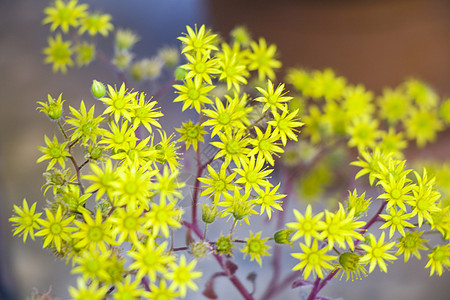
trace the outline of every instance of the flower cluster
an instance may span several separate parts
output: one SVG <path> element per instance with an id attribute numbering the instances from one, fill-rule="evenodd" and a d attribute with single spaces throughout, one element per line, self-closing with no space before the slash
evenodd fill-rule
<path id="1" fill-rule="evenodd" d="M 87 4 L 79 4 L 77 0 L 55 0 L 45 11 L 44 24 L 50 24 L 50 31 L 60 31 L 49 39 L 46 62 L 53 64 L 53 70 L 65 72 L 73 64 L 72 55 L 77 54 L 77 64 L 81 66 L 99 58 L 114 66 L 121 84 L 107 86 L 94 79 L 91 91 L 101 110 L 85 101 L 63 113 L 63 94 L 38 103 L 38 109 L 59 127 L 60 135 L 44 136 L 45 146 L 37 147 L 42 154 L 37 163 L 46 162 L 44 194 L 52 198 L 42 212 L 36 212 L 36 203 L 30 204 L 24 198 L 22 206 L 14 205 L 13 232 L 25 240 L 42 237 L 43 247 L 51 249 L 55 256 L 72 263 L 72 272 L 78 276 L 76 287 L 69 287 L 73 299 L 174 299 L 186 297 L 191 290 L 195 291 L 202 272 L 196 270 L 197 262 L 204 257 L 214 257 L 221 269 L 208 280 L 202 294 L 214 300 L 213 282 L 216 277 L 226 276 L 245 299 L 254 299 L 236 275 L 238 267 L 232 260 L 237 253 L 262 266 L 267 256 L 272 256 L 273 276 L 263 298 L 267 299 L 290 282 L 279 279 L 283 249 L 279 244 L 274 250 L 268 243 L 289 244 L 296 280 L 292 286 L 313 285 L 309 299 L 314 299 L 327 282 L 339 273 L 351 280 L 367 276 L 377 268 L 387 273 L 387 264 L 403 256 L 405 263 L 413 256 L 419 259 L 426 253 L 426 268 L 440 276 L 450 265 L 450 168 L 446 165 L 427 167 L 420 173 L 408 167 L 403 154 L 409 140 L 415 140 L 419 148 L 435 140 L 437 132 L 449 124 L 449 100 L 441 101 L 433 89 L 412 78 L 394 89 L 387 89 L 378 97 L 361 85 L 352 85 L 329 69 L 310 72 L 300 69 L 289 69 L 286 80 L 298 93 L 289 93 L 285 84 L 277 81 L 276 72 L 282 65 L 277 59 L 276 46 L 261 38 L 254 41 L 244 27 L 232 30 L 230 43 L 202 25 L 188 26 L 180 38 L 181 50 L 163 47 L 155 57 L 135 60 L 132 48 L 140 37 L 130 30 L 118 29 L 115 33 L 113 58 L 96 53 L 95 44 L 86 41 L 85 36 L 107 35 L 114 29 L 110 15 L 90 12 Z M 184 111 L 192 108 L 191 119 L 181 119 L 174 132 L 167 131 L 160 123 L 163 114 L 155 99 L 171 87 L 174 91 L 173 101 Z M 174 79 L 151 96 L 133 89 L 126 79 L 137 81 L 158 78 L 164 66 L 174 71 Z M 304 200 L 328 199 L 322 211 L 313 212 L 314 203 L 308 203 L 304 212 L 297 206 L 290 212 L 285 208 L 296 193 Z M 266 230 L 245 230 L 259 215 L 263 221 L 277 223 L 273 235 L 267 235 Z M 345 188 L 361 177 L 368 178 L 366 191 L 355 189 L 347 192 Z M 428 233 L 438 233 L 443 240 L 436 243 L 425 238 Z M 359 168 L 355 175 L 346 173 L 348 164 Z M 193 182 L 183 179 L 187 174 L 195 174 Z M 298 136 L 304 125 L 304 138 Z M 62 40 L 70 33 L 73 40 Z M 246 277 L 253 283 L 255 275 Z M 184 233 L 185 241 L 177 237 Z M 378 187 L 377 195 L 371 188 Z"/>

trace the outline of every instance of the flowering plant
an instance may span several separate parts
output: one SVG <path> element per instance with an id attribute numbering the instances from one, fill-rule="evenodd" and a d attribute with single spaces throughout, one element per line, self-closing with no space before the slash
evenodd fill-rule
<path id="1" fill-rule="evenodd" d="M 23 200 L 22 206 L 14 206 L 14 215 L 10 218 L 15 234 L 27 238 L 43 237 L 43 246 L 72 266 L 72 272 L 78 275 L 77 286 L 68 288 L 73 299 L 174 299 L 186 297 L 190 290 L 197 291 L 202 272 L 196 264 L 205 257 L 211 257 L 218 262 L 218 271 L 208 278 L 202 292 L 205 297 L 216 300 L 214 281 L 226 276 L 244 299 L 270 299 L 287 287 L 310 287 L 307 299 L 329 299 L 318 294 L 331 279 L 338 276 L 354 280 L 369 275 L 377 268 L 387 273 L 388 264 L 402 256 L 406 262 L 413 256 L 420 260 L 425 252 L 426 268 L 440 276 L 450 265 L 450 246 L 449 181 L 441 180 L 450 174 L 447 164 L 426 168 L 419 172 L 408 166 L 403 151 L 411 139 L 420 147 L 436 139 L 436 133 L 450 123 L 450 99 L 441 102 L 436 93 L 420 81 L 412 79 L 376 97 L 361 85 L 352 85 L 329 69 L 323 71 L 289 70 L 285 80 L 296 91 L 290 95 L 284 83 L 278 83 L 275 72 L 281 66 L 274 44 L 268 45 L 264 37 L 254 41 L 243 27 L 232 30 L 230 43 L 203 26 L 186 26 L 186 32 L 179 37 L 183 49 L 165 48 L 155 58 L 135 60 L 131 48 L 140 39 L 133 31 L 118 29 L 115 33 L 115 53 L 111 61 L 121 83 L 114 85 L 93 80 L 91 91 L 101 109 L 84 101 L 63 114 L 64 97 L 50 95 L 37 107 L 59 128 L 60 136 L 44 136 L 45 146 L 37 147 L 43 154 L 36 162 L 46 162 L 44 194 L 51 197 L 42 213 L 36 211 L 36 205 Z M 44 52 L 54 71 L 66 73 L 75 52 L 77 66 L 89 64 L 95 59 L 108 60 L 85 36 L 108 35 L 114 28 L 109 15 L 90 12 L 87 4 L 57 0 L 46 9 L 44 22 L 54 34 Z M 162 127 L 163 112 L 156 99 L 169 88 L 147 94 L 133 89 L 128 81 L 151 80 L 159 76 L 163 67 L 174 70 L 174 79 L 167 85 L 175 90 L 174 102 L 180 102 L 181 110 L 194 109 L 196 118 L 182 123 L 173 133 Z M 250 290 L 242 281 L 235 257 L 241 255 L 262 265 L 272 261 L 273 270 L 268 287 L 264 291 L 255 290 L 256 274 L 249 274 Z M 321 198 L 323 211 L 313 212 L 313 202 L 303 209 L 296 198 L 307 201 Z M 283 272 L 281 258 L 287 252 L 292 258 L 290 270 Z M 348 190 L 355 180 L 364 181 L 366 190 Z M 430 242 L 425 236 L 437 233 L 442 240 Z M 356 175 L 342 172 L 350 161 Z M 183 176 L 194 173 L 192 186 Z M 179 64 L 179 54 L 184 55 L 185 63 Z"/>

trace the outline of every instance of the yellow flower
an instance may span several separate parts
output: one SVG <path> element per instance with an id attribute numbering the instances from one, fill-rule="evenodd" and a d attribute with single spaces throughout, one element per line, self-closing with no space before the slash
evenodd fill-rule
<path id="1" fill-rule="evenodd" d="M 93 282 L 91 284 L 87 284 L 82 278 L 77 278 L 77 288 L 70 286 L 69 291 L 72 299 L 77 300 L 87 300 L 85 299 L 94 300 L 100 300 L 104 298 L 108 290 L 108 286 L 99 286 L 97 283 Z"/>
<path id="2" fill-rule="evenodd" d="M 195 151 L 197 151 L 199 141 L 200 142 L 204 143 L 204 135 L 207 133 L 203 129 L 204 126 L 199 124 L 195 124 L 190 121 L 189 121 L 185 123 L 182 123 L 183 127 L 175 129 L 181 134 L 179 141 L 185 141 L 186 143 L 186 150 L 188 150 L 191 145 L 192 145 Z"/>
<path id="3" fill-rule="evenodd" d="M 49 46 L 43 50 L 43 53 L 47 55 L 44 61 L 46 63 L 53 63 L 52 70 L 56 73 L 59 69 L 64 74 L 67 70 L 67 66 L 72 66 L 73 62 L 71 57 L 73 50 L 71 47 L 71 41 L 63 41 L 60 34 L 57 34 L 55 38 L 49 37 L 48 42 Z"/>
<path id="4" fill-rule="evenodd" d="M 80 35 L 87 31 L 89 35 L 94 36 L 99 33 L 106 37 L 109 33 L 114 27 L 110 22 L 112 16 L 108 14 L 90 13 L 85 16 L 80 20 L 80 24 L 79 33 Z"/>
<path id="5" fill-rule="evenodd" d="M 100 123 L 103 121 L 103 117 L 94 117 L 95 110 L 95 106 L 91 107 L 87 113 L 86 107 L 83 100 L 81 102 L 79 111 L 71 106 L 69 108 L 73 116 L 66 119 L 66 123 L 74 126 L 69 129 L 74 131 L 71 135 L 71 141 L 78 140 L 76 139 L 81 138 L 83 144 L 85 144 L 89 141 L 96 142 L 97 136 L 103 134 L 106 130 L 99 128 Z"/>
<path id="6" fill-rule="evenodd" d="M 257 137 L 249 141 L 255 147 L 249 152 L 248 156 L 253 156 L 257 154 L 258 159 L 262 158 L 266 161 L 272 166 L 274 166 L 274 160 L 272 156 L 273 154 L 277 156 L 279 155 L 276 153 L 284 153 L 284 151 L 277 142 L 280 138 L 280 134 L 273 134 L 271 125 L 269 124 L 266 129 L 266 132 L 263 134 L 259 127 L 254 127 Z"/>
<path id="7" fill-rule="evenodd" d="M 105 193 L 111 200 L 113 196 L 114 187 L 119 177 L 112 165 L 112 162 L 109 158 L 100 168 L 97 164 L 91 163 L 90 166 L 94 174 L 84 175 L 82 178 L 94 182 L 84 191 L 87 193 L 91 193 L 96 192 L 96 200 L 100 199 Z"/>
<path id="8" fill-rule="evenodd" d="M 197 180 L 207 185 L 201 187 L 205 188 L 199 196 L 211 195 L 210 194 L 214 195 L 214 203 L 216 204 L 227 195 L 229 195 L 228 191 L 232 189 L 233 186 L 232 183 L 236 174 L 234 172 L 229 175 L 226 174 L 226 166 L 222 166 L 218 174 L 208 163 L 207 168 L 209 173 L 209 177 L 201 177 Z"/>
<path id="9" fill-rule="evenodd" d="M 450 244 L 446 244 L 448 245 L 437 246 L 434 248 L 428 256 L 429 261 L 425 267 L 426 268 L 430 267 L 430 276 L 431 276 L 436 272 L 440 277 L 444 271 L 444 267 L 449 269 L 450 265 Z"/>
<path id="10" fill-rule="evenodd" d="M 318 225 L 324 214 L 322 211 L 313 217 L 312 212 L 312 208 L 310 204 L 308 204 L 304 217 L 298 210 L 294 209 L 293 212 L 296 218 L 296 222 L 287 223 L 286 226 L 297 231 L 295 233 L 292 237 L 292 242 L 304 236 L 305 241 L 307 246 L 310 246 L 312 238 L 318 238 L 319 236 L 320 229 Z"/>
<path id="11" fill-rule="evenodd" d="M 111 253 L 109 251 L 101 252 L 95 249 L 92 249 L 83 251 L 79 256 L 74 258 L 73 262 L 77 265 L 72 269 L 71 273 L 81 273 L 84 281 L 85 280 L 93 279 L 95 281 L 103 281 L 108 279 L 109 275 L 106 269 L 107 264 Z"/>
<path id="12" fill-rule="evenodd" d="M 80 248 L 94 249 L 97 247 L 105 253 L 107 244 L 114 245 L 115 243 L 112 237 L 112 231 L 110 219 L 103 220 L 102 215 L 100 210 L 97 210 L 95 216 L 95 220 L 87 213 L 83 213 L 84 222 L 76 220 L 73 222 L 79 227 L 79 231 L 73 234 L 71 238 L 79 240 L 75 243 L 75 247 Z"/>
<path id="13" fill-rule="evenodd" d="M 155 292 L 155 289 L 152 285 L 151 292 L 145 291 L 141 286 L 140 288 L 141 283 L 138 279 L 131 282 L 131 276 L 127 276 L 123 281 L 115 285 L 116 291 L 113 295 L 114 300 L 140 299 L 142 298 L 147 299 L 153 299 L 152 296 Z M 154 298 L 157 299 L 159 298 Z"/>
<path id="14" fill-rule="evenodd" d="M 406 233 L 404 230 L 405 227 L 414 227 L 414 225 L 406 221 L 409 220 L 412 216 L 412 214 L 408 214 L 404 212 L 406 211 L 401 210 L 397 210 L 396 208 L 391 207 L 389 210 L 389 215 L 381 214 L 379 216 L 386 221 L 381 227 L 380 225 L 380 229 L 390 228 L 389 234 L 389 238 L 391 238 L 394 234 L 396 230 L 402 234 L 404 237 Z"/>
<path id="15" fill-rule="evenodd" d="M 10 219 L 9 217 L 9 222 L 12 222 L 14 227 L 13 234 L 14 236 L 18 234 L 23 236 L 23 241 L 25 244 L 26 238 L 27 240 L 28 234 L 34 241 L 34 231 L 40 228 L 38 221 L 41 213 L 35 213 L 36 203 L 35 201 L 30 208 L 26 200 L 26 199 L 24 199 L 21 207 L 14 205 L 14 211 L 16 215 L 13 215 Z"/>
<path id="16" fill-rule="evenodd" d="M 259 44 L 254 41 L 251 42 L 250 45 L 252 51 L 248 54 L 248 57 L 250 62 L 248 68 L 250 70 L 258 70 L 258 79 L 262 81 L 267 77 L 270 79 L 275 79 L 275 74 L 274 69 L 277 69 L 281 67 L 281 62 L 275 59 L 276 53 L 276 45 L 272 44 L 268 47 L 266 42 L 264 38 L 259 38 Z"/>
<path id="17" fill-rule="evenodd" d="M 221 73 L 217 67 L 217 58 L 211 58 L 207 55 L 202 55 L 201 52 L 198 52 L 193 56 L 189 54 L 184 54 L 189 62 L 190 63 L 180 66 L 184 69 L 189 72 L 186 75 L 186 79 L 194 78 L 195 85 L 200 85 L 203 81 L 211 85 L 212 83 L 212 79 L 215 75 Z"/>
<path id="18" fill-rule="evenodd" d="M 62 211 L 61 206 L 59 206 L 55 215 L 47 209 L 45 210 L 47 218 L 47 220 L 38 219 L 37 220 L 42 227 L 42 229 L 36 233 L 36 236 L 45 236 L 43 244 L 43 249 L 49 245 L 55 246 L 56 249 L 59 253 L 61 250 L 61 245 L 63 241 L 68 242 L 72 239 L 71 233 L 77 229 L 68 225 L 72 223 L 75 217 L 76 216 L 71 216 L 66 218 L 62 215 Z"/>
<path id="19" fill-rule="evenodd" d="M 173 102 L 184 102 L 182 109 L 182 111 L 194 107 L 198 113 L 202 110 L 205 104 L 212 104 L 212 100 L 207 97 L 210 95 L 206 94 L 211 91 L 214 87 L 213 85 L 206 86 L 203 82 L 194 81 L 191 79 L 187 79 L 184 81 L 184 85 L 173 85 L 179 95 L 178 97 L 173 100 Z"/>
<path id="20" fill-rule="evenodd" d="M 304 124 L 300 122 L 296 117 L 298 113 L 298 110 L 292 111 L 294 112 L 289 113 L 284 109 L 281 115 L 276 112 L 274 114 L 274 119 L 268 122 L 268 124 L 274 127 L 273 133 L 272 134 L 280 137 L 282 142 L 283 146 L 285 146 L 287 142 L 287 137 L 291 140 L 297 141 L 297 133 L 300 131 L 296 128 L 303 126 Z"/>
<path id="21" fill-rule="evenodd" d="M 282 203 L 281 199 L 287 196 L 283 194 L 277 194 L 278 188 L 280 187 L 280 183 L 271 190 L 271 186 L 269 182 L 265 186 L 265 190 L 260 189 L 258 192 L 259 196 L 256 200 L 256 204 L 260 205 L 261 209 L 260 214 L 263 214 L 265 210 L 267 214 L 269 219 L 271 219 L 271 214 L 273 209 L 275 209 L 281 211 L 283 210 L 281 204 Z"/>
<path id="22" fill-rule="evenodd" d="M 151 97 L 148 101 L 145 100 L 146 94 L 141 92 L 138 99 L 137 98 L 136 107 L 132 111 L 133 123 L 133 127 L 136 128 L 140 125 L 142 125 L 152 134 L 152 126 L 159 128 L 162 128 L 159 122 L 159 118 L 163 116 L 163 113 L 161 112 L 159 107 L 155 108 L 155 105 L 158 103 L 155 101 L 151 101 Z"/>
<path id="23" fill-rule="evenodd" d="M 189 52 L 198 53 L 198 52 L 204 55 L 208 55 L 212 51 L 218 50 L 219 49 L 215 46 L 217 34 L 212 34 L 210 30 L 206 30 L 205 25 L 202 25 L 198 31 L 197 29 L 197 25 L 195 25 L 194 31 L 190 26 L 186 26 L 187 33 L 183 33 L 186 35 L 178 38 L 185 45 L 182 50 L 182 53 Z"/>
<path id="24" fill-rule="evenodd" d="M 69 142 L 63 142 L 60 145 L 55 135 L 52 142 L 45 134 L 44 137 L 47 147 L 38 146 L 39 150 L 45 154 L 37 159 L 37 164 L 50 158 L 50 162 L 47 167 L 47 170 L 51 169 L 54 165 L 58 162 L 61 167 L 65 169 L 65 159 L 71 156 L 69 152 L 65 149 Z"/>
<path id="25" fill-rule="evenodd" d="M 125 83 L 123 83 L 118 91 L 116 87 L 108 86 L 108 97 L 104 97 L 99 99 L 108 107 L 104 110 L 103 114 L 114 114 L 114 119 L 117 124 L 121 116 L 131 122 L 132 110 L 136 108 L 135 99 L 137 92 L 129 92 L 125 87 Z"/>
<path id="26" fill-rule="evenodd" d="M 399 238 L 399 243 L 395 246 L 399 248 L 395 254 L 397 256 L 404 253 L 404 262 L 407 262 L 412 254 L 420 260 L 421 256 L 419 250 L 426 250 L 427 248 L 422 244 L 427 241 L 421 238 L 422 232 L 413 231 L 415 232 L 407 232 L 403 237 Z"/>
<path id="27" fill-rule="evenodd" d="M 110 219 L 113 226 L 112 232 L 113 236 L 118 236 L 117 244 L 121 244 L 125 241 L 129 241 L 134 242 L 138 241 L 138 234 L 144 234 L 148 235 L 150 234 L 145 226 L 143 226 L 146 220 L 143 214 L 144 209 L 141 206 L 135 209 L 119 208 L 116 209 Z"/>
<path id="28" fill-rule="evenodd" d="M 137 249 L 128 252 L 128 254 L 134 261 L 129 267 L 130 270 L 137 270 L 136 279 L 139 280 L 148 275 L 151 281 L 151 282 L 155 282 L 157 278 L 157 273 L 165 277 L 169 276 L 168 275 L 167 265 L 174 261 L 175 257 L 165 250 L 167 246 L 167 242 L 157 245 L 153 237 L 149 237 L 145 245 L 141 243 L 134 243 Z"/>
<path id="29" fill-rule="evenodd" d="M 304 253 L 296 253 L 290 254 L 295 258 L 299 259 L 300 261 L 297 265 L 292 268 L 292 270 L 298 270 L 303 269 L 303 278 L 307 279 L 312 272 L 313 276 L 317 275 L 320 279 L 324 277 L 324 271 L 335 268 L 328 262 L 330 262 L 336 259 L 336 256 L 327 255 L 326 252 L 328 251 L 326 247 L 319 249 L 317 240 L 315 238 L 311 247 L 300 243 L 300 246 L 303 252 Z"/>
<path id="30" fill-rule="evenodd" d="M 151 208 L 145 215 L 146 220 L 145 227 L 151 227 L 153 236 L 157 236 L 161 232 L 167 239 L 169 236 L 169 225 L 171 229 L 182 227 L 179 221 L 183 211 L 177 209 L 174 203 L 171 202 L 167 204 L 165 198 L 160 198 L 160 204 L 158 205 L 154 203 L 152 204 Z"/>
<path id="31" fill-rule="evenodd" d="M 268 238 L 260 238 L 261 232 L 259 232 L 255 234 L 254 235 L 252 231 L 250 231 L 250 237 L 246 239 L 246 243 L 245 246 L 241 250 L 244 254 L 244 258 L 248 255 L 250 255 L 251 259 L 251 261 L 256 260 L 260 266 L 262 265 L 262 261 L 261 257 L 271 255 L 266 251 L 271 248 L 270 247 L 270 246 L 264 244 L 270 239 Z"/>
<path id="32" fill-rule="evenodd" d="M 234 128 L 245 129 L 246 127 L 243 122 L 246 111 L 239 109 L 239 97 L 230 98 L 232 97 L 226 97 L 227 99 L 226 108 L 220 99 L 216 97 L 214 109 L 204 109 L 203 112 L 209 119 L 202 123 L 205 126 L 212 126 L 213 128 L 211 133 L 211 137 L 213 137 L 220 132 L 230 129 Z"/>
<path id="33" fill-rule="evenodd" d="M 86 15 L 86 11 L 88 8 L 88 4 L 78 4 L 78 0 L 62 1 L 64 0 L 56 0 L 53 6 L 46 7 L 43 12 L 48 16 L 43 20 L 43 24 L 51 23 L 51 31 L 55 30 L 60 26 L 63 32 L 66 33 L 68 32 L 70 26 L 75 27 L 79 26 L 79 20 Z"/>
<path id="34" fill-rule="evenodd" d="M 172 280 L 172 284 L 171 284 L 170 288 L 178 288 L 179 293 L 180 297 L 184 298 L 186 294 L 187 288 L 196 291 L 198 288 L 194 281 L 192 281 L 202 276 L 202 272 L 194 271 L 196 264 L 196 260 L 192 260 L 189 264 L 186 264 L 186 259 L 184 255 L 181 255 L 178 264 L 174 262 L 170 263 L 170 267 L 173 273 L 169 273 L 167 277 L 168 279 Z"/>
<path id="35" fill-rule="evenodd" d="M 272 185 L 265 179 L 269 179 L 271 177 L 266 177 L 274 170 L 272 169 L 263 168 L 265 161 L 262 157 L 255 158 L 253 155 L 247 163 L 243 163 L 241 167 L 233 169 L 236 173 L 242 176 L 236 180 L 236 184 L 243 184 L 245 188 L 246 193 L 251 191 L 252 189 L 257 192 L 261 190 L 261 187 L 265 187 L 268 185 Z"/>
<path id="36" fill-rule="evenodd" d="M 271 112 L 274 113 L 279 109 L 286 113 L 289 109 L 283 104 L 293 99 L 293 97 L 287 96 L 283 96 L 288 92 L 284 90 L 284 84 L 279 84 L 274 91 L 274 86 L 271 80 L 267 80 L 267 86 L 266 90 L 259 87 L 255 87 L 263 96 L 255 98 L 254 100 L 264 103 L 263 112 L 264 112 L 270 108 Z"/>
<path id="37" fill-rule="evenodd" d="M 385 238 L 385 234 L 383 231 L 378 241 L 377 242 L 373 235 L 370 235 L 370 245 L 362 244 L 359 246 L 367 253 L 361 258 L 361 262 L 366 263 L 370 262 L 369 273 L 371 273 L 375 268 L 377 264 L 382 272 L 387 273 L 387 268 L 386 264 L 384 260 L 391 261 L 398 259 L 394 255 L 390 254 L 390 250 L 395 244 L 395 242 L 384 243 Z"/>
<path id="38" fill-rule="evenodd" d="M 220 149 L 220 150 L 216 155 L 214 159 L 225 157 L 224 165 L 228 166 L 232 159 L 238 168 L 241 166 L 241 163 L 246 163 L 248 160 L 248 154 L 250 151 L 250 149 L 245 147 L 249 144 L 249 139 L 246 135 L 245 130 L 230 130 L 232 129 L 224 131 L 226 133 L 218 132 L 221 142 L 211 142 L 211 146 L 212 145 Z"/>

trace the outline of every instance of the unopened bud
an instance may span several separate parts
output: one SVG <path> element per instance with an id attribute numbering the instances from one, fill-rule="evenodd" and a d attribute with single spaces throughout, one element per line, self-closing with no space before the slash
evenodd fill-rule
<path id="1" fill-rule="evenodd" d="M 217 206 L 212 206 L 205 204 L 203 204 L 202 207 L 202 220 L 206 223 L 213 223 L 218 214 L 218 210 Z"/>
<path id="2" fill-rule="evenodd" d="M 294 230 L 290 229 L 282 229 L 284 230 L 277 231 L 274 235 L 274 239 L 276 243 L 281 244 L 287 244 L 292 245 L 291 237 L 294 232 Z"/>
<path id="3" fill-rule="evenodd" d="M 94 79 L 91 87 L 91 91 L 94 97 L 98 98 L 102 98 L 106 93 L 106 89 L 103 83 L 100 82 Z"/>
<path id="4" fill-rule="evenodd" d="M 186 74 L 187 74 L 186 70 L 182 69 L 184 68 L 179 67 L 177 69 L 176 67 L 174 74 L 175 80 L 182 80 L 186 78 Z"/>
<path id="5" fill-rule="evenodd" d="M 201 241 L 197 242 L 195 242 L 191 243 L 190 248 L 191 253 L 197 258 L 201 258 L 205 257 L 211 253 L 212 249 L 211 245 L 207 242 Z"/>

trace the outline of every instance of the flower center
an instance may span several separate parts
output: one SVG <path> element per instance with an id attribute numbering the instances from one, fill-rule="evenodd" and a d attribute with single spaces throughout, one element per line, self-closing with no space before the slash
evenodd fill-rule
<path id="1" fill-rule="evenodd" d="M 422 211 L 427 210 L 428 206 L 428 204 L 426 200 L 424 199 L 419 199 L 417 202 L 417 208 Z"/>
<path id="2" fill-rule="evenodd" d="M 95 128 L 95 126 L 90 122 L 87 123 L 82 126 L 82 132 L 86 135 L 91 135 Z"/>
<path id="3" fill-rule="evenodd" d="M 118 133 L 116 134 L 115 134 L 113 139 L 116 144 L 122 144 L 124 142 L 125 138 L 124 134 Z"/>
<path id="4" fill-rule="evenodd" d="M 230 140 L 226 145 L 226 150 L 228 153 L 229 154 L 234 155 L 239 153 L 240 151 L 240 146 L 238 141 L 234 140 Z"/>
<path id="5" fill-rule="evenodd" d="M 166 212 L 168 211 L 161 210 L 156 213 L 156 219 L 161 222 L 162 222 L 166 221 L 169 217 L 168 213 Z"/>
<path id="6" fill-rule="evenodd" d="M 50 226 L 50 232 L 54 235 L 59 235 L 62 231 L 62 227 L 59 223 L 55 223 Z"/>
<path id="7" fill-rule="evenodd" d="M 114 107 L 118 110 L 120 110 L 124 108 L 125 106 L 125 102 L 123 98 L 118 98 L 120 99 L 116 99 L 114 102 Z"/>
<path id="8" fill-rule="evenodd" d="M 137 182 L 131 181 L 126 182 L 126 183 L 124 187 L 125 192 L 129 195 L 133 195 L 137 193 L 138 187 L 136 183 Z"/>
<path id="9" fill-rule="evenodd" d="M 192 100 L 197 100 L 199 98 L 200 94 L 200 93 L 197 89 L 191 88 L 193 89 L 189 89 L 188 93 L 187 93 L 189 98 Z"/>
<path id="10" fill-rule="evenodd" d="M 202 62 L 199 62 L 195 64 L 194 69 L 197 73 L 204 73 L 206 70 L 206 64 Z"/>
<path id="11" fill-rule="evenodd" d="M 310 231 L 311 231 L 312 227 L 312 226 L 311 222 L 307 221 L 305 222 L 303 222 L 302 226 L 303 230 L 307 232 Z"/>
<path id="12" fill-rule="evenodd" d="M 224 112 L 219 113 L 217 119 L 220 124 L 225 125 L 229 124 L 231 119 L 230 115 L 229 113 L 224 111 Z"/>
<path id="13" fill-rule="evenodd" d="M 249 248 L 250 252 L 257 253 L 259 253 L 261 250 L 261 243 L 258 241 L 251 241 L 249 244 Z"/>
<path id="14" fill-rule="evenodd" d="M 394 188 L 391 192 L 391 197 L 394 199 L 399 199 L 401 196 L 401 192 L 400 190 L 395 188 L 395 190 Z"/>
<path id="15" fill-rule="evenodd" d="M 270 147 L 270 143 L 267 139 L 263 139 L 259 141 L 259 146 L 260 150 L 265 151 L 269 151 Z"/>
<path id="16" fill-rule="evenodd" d="M 246 175 L 246 177 L 247 181 L 251 183 L 255 183 L 256 182 L 258 178 L 257 173 L 255 170 L 249 170 Z"/>
<path id="17" fill-rule="evenodd" d="M 318 254 L 316 253 L 311 253 L 310 255 L 309 253 L 308 260 L 309 264 L 314 265 L 318 265 L 320 261 L 320 258 Z"/>
<path id="18" fill-rule="evenodd" d="M 374 248 L 372 251 L 373 258 L 374 257 L 382 257 L 383 253 L 382 249 L 378 248 Z"/>
<path id="19" fill-rule="evenodd" d="M 196 139 L 199 135 L 199 131 L 198 128 L 194 127 L 189 128 L 186 132 L 187 136 L 192 139 Z"/>
<path id="20" fill-rule="evenodd" d="M 94 226 L 89 229 L 88 236 L 89 240 L 96 242 L 100 241 L 103 237 L 103 232 L 100 226 Z"/>
<path id="21" fill-rule="evenodd" d="M 131 230 L 136 228 L 138 223 L 136 218 L 132 216 L 128 216 L 124 219 L 123 224 L 123 225 L 126 229 Z"/>
<path id="22" fill-rule="evenodd" d="M 219 180 L 215 182 L 214 187 L 216 191 L 221 192 L 224 190 L 225 190 L 225 182 L 223 180 Z"/>
<path id="23" fill-rule="evenodd" d="M 62 153 L 60 149 L 56 147 L 54 147 L 50 149 L 49 153 L 52 158 L 60 158 Z"/>

